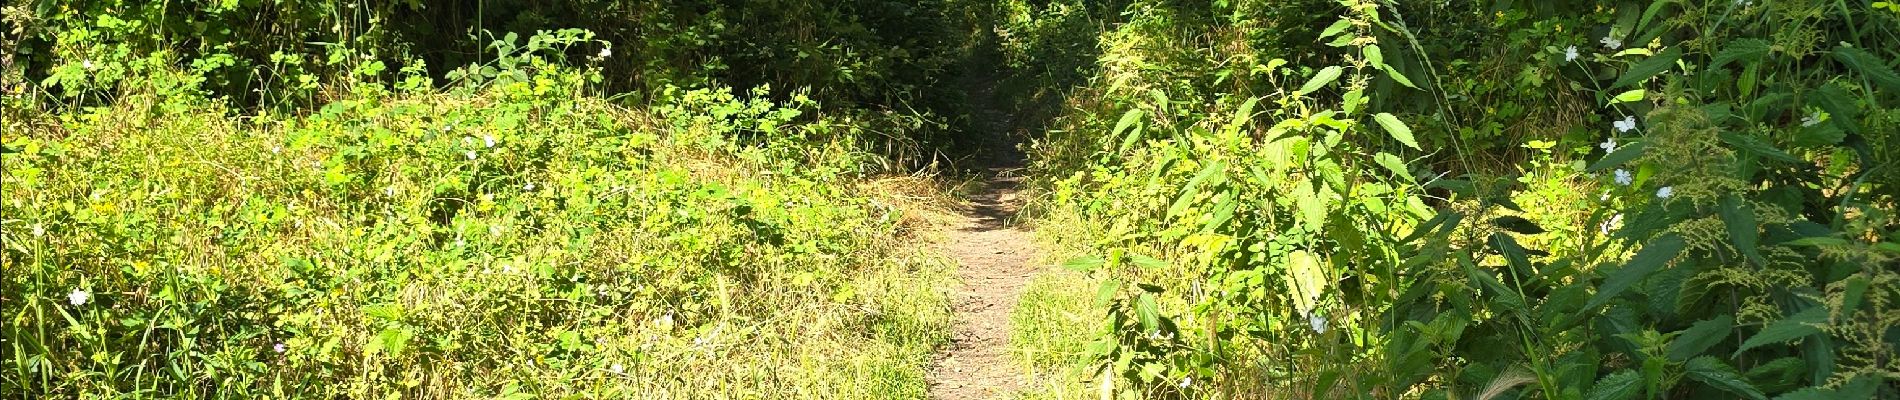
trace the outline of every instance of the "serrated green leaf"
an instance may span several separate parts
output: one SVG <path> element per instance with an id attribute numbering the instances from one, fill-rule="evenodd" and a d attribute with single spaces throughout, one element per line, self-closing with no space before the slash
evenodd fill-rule
<path id="1" fill-rule="evenodd" d="M 1313 92 L 1337 79 L 1343 73 L 1343 69 L 1339 66 L 1329 66 L 1320 70 L 1299 89 L 1296 94 L 1303 95 Z"/>
<path id="2" fill-rule="evenodd" d="M 1710 63 L 1708 69 L 1720 68 L 1732 62 L 1739 61 L 1752 62 L 1759 61 L 1768 54 L 1772 45 L 1766 40 L 1755 38 L 1745 38 L 1730 41 L 1720 50 Z"/>
<path id="3" fill-rule="evenodd" d="M 1160 319 L 1157 302 L 1153 293 L 1142 293 L 1136 300 L 1135 305 L 1137 317 L 1145 332 L 1153 332 L 1158 330 L 1160 326 Z"/>
<path id="4" fill-rule="evenodd" d="M 1722 315 L 1715 318 L 1698 322 L 1684 330 L 1671 341 L 1667 348 L 1667 355 L 1670 360 L 1677 361 L 1682 361 L 1703 353 L 1726 338 L 1731 333 L 1733 320 L 1730 315 Z"/>
<path id="5" fill-rule="evenodd" d="M 1877 85 L 1887 90 L 1900 90 L 1900 74 L 1886 66 L 1886 62 L 1878 56 L 1858 48 L 1842 46 L 1831 52 L 1835 58 Z"/>
<path id="6" fill-rule="evenodd" d="M 1595 172 L 1616 167 L 1642 156 L 1646 148 L 1646 143 L 1642 142 L 1638 142 L 1623 147 L 1606 155 L 1601 159 L 1587 167 L 1586 172 Z"/>
<path id="7" fill-rule="evenodd" d="M 1416 141 L 1410 128 L 1395 116 L 1389 113 L 1377 113 L 1373 117 L 1376 122 L 1397 140 L 1409 147 L 1416 149 L 1421 149 Z"/>
<path id="8" fill-rule="evenodd" d="M 1769 324 L 1756 334 L 1745 341 L 1733 355 L 1738 358 L 1742 352 L 1768 344 L 1782 343 L 1798 339 L 1821 332 L 1820 328 L 1816 325 L 1827 322 L 1829 316 L 1827 307 L 1816 306 Z"/>
<path id="9" fill-rule="evenodd" d="M 1286 255 L 1286 271 L 1290 275 L 1287 281 L 1294 296 L 1294 303 L 1297 309 L 1304 313 L 1311 312 L 1317 305 L 1317 301 L 1328 285 L 1322 262 L 1318 257 L 1304 250 L 1296 250 Z"/>
<path id="10" fill-rule="evenodd" d="M 1672 68 L 1682 55 L 1681 47 L 1671 47 L 1656 55 L 1637 63 L 1624 73 L 1606 89 L 1617 89 L 1644 81 Z"/>
<path id="11" fill-rule="evenodd" d="M 1387 66 L 1384 61 L 1382 50 L 1375 44 L 1369 44 L 1361 50 L 1369 64 L 1375 68 L 1383 69 Z"/>
<path id="12" fill-rule="evenodd" d="M 1641 378 L 1638 372 L 1634 370 L 1622 370 L 1604 377 L 1596 382 L 1592 387 L 1587 398 L 1589 400 L 1624 400 L 1634 398 L 1642 389 L 1640 382 Z"/>
<path id="13" fill-rule="evenodd" d="M 1597 293 L 1591 299 L 1586 308 L 1593 309 L 1609 301 L 1665 265 L 1676 257 L 1686 246 L 1686 242 L 1679 236 L 1673 233 L 1668 233 L 1648 243 L 1620 269 L 1611 274 L 1598 289 Z"/>
<path id="14" fill-rule="evenodd" d="M 1766 396 L 1738 374 L 1733 367 L 1712 356 L 1702 356 L 1690 360 L 1686 365 L 1686 373 L 1692 379 L 1716 388 L 1753 400 L 1767 400 Z"/>
<path id="15" fill-rule="evenodd" d="M 1806 363 L 1797 357 L 1782 357 L 1757 366 L 1745 372 L 1745 378 L 1762 390 L 1766 393 L 1784 392 L 1795 387 L 1801 382 L 1800 378 L 1806 370 Z"/>
<path id="16" fill-rule="evenodd" d="M 1754 212 L 1738 195 L 1727 195 L 1720 202 L 1718 210 L 1728 232 L 1731 246 L 1737 249 L 1750 261 L 1758 266 L 1765 265 L 1766 261 L 1758 250 L 1759 236 L 1758 226 Z"/>

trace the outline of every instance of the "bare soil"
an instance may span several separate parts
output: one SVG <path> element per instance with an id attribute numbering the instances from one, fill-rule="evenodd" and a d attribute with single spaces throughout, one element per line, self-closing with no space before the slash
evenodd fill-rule
<path id="1" fill-rule="evenodd" d="M 1008 342 L 1011 330 L 1010 313 L 1035 270 L 1032 264 L 1035 247 L 1028 227 L 1016 224 L 1015 217 L 1023 202 L 1018 196 L 1025 156 L 1016 145 L 1022 141 L 1010 128 L 1010 115 L 992 106 L 994 80 L 970 82 L 970 99 L 978 111 L 978 128 L 988 130 L 975 146 L 980 151 L 966 160 L 982 169 L 976 172 L 982 185 L 970 194 L 961 220 L 949 230 L 941 250 L 958 262 L 959 286 L 952 289 L 951 299 L 955 318 L 952 337 L 932 361 L 928 380 L 930 399 L 953 400 L 1007 398 L 1021 385 L 1022 370 L 1008 355 Z"/>

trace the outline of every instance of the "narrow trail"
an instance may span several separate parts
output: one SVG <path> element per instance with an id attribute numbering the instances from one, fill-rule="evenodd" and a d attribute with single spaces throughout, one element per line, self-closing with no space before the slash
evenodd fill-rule
<path id="1" fill-rule="evenodd" d="M 977 109 L 978 127 L 986 130 L 978 153 L 970 160 L 983 168 L 980 190 L 971 193 L 961 221 L 949 231 L 942 250 L 958 262 L 959 286 L 952 289 L 951 299 L 955 318 L 952 337 L 931 362 L 929 377 L 931 399 L 955 400 L 1005 398 L 1017 389 L 1022 374 L 1008 355 L 1008 343 L 1011 327 L 1009 317 L 1024 287 L 1035 272 L 1033 265 L 1035 247 L 1029 229 L 1015 224 L 1014 218 L 1022 203 L 1018 194 L 1025 157 L 1015 144 L 1021 141 L 1010 132 L 1009 115 L 992 105 L 994 81 L 971 82 L 970 100 Z"/>

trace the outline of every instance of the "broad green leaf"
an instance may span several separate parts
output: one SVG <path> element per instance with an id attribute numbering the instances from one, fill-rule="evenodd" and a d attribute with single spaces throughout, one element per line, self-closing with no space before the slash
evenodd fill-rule
<path id="1" fill-rule="evenodd" d="M 1501 232 L 1491 234 L 1488 241 L 1489 246 L 1503 256 L 1511 269 L 1521 278 L 1527 278 L 1536 272 L 1532 270 L 1527 251 L 1509 235 Z"/>
<path id="2" fill-rule="evenodd" d="M 1591 298 L 1586 308 L 1593 309 L 1611 300 L 1625 290 L 1639 282 L 1674 259 L 1686 246 L 1686 242 L 1679 236 L 1673 233 L 1668 233 L 1648 243 L 1620 269 L 1611 274 L 1598 289 L 1596 295 Z"/>
<path id="3" fill-rule="evenodd" d="M 1742 352 L 1768 344 L 1782 343 L 1798 339 L 1821 332 L 1820 328 L 1816 325 L 1828 322 L 1828 307 L 1817 306 L 1769 324 L 1756 334 L 1745 341 L 1733 355 L 1738 358 Z"/>
<path id="4" fill-rule="evenodd" d="M 1243 102 L 1233 116 L 1226 129 L 1227 132 L 1236 133 L 1240 132 L 1244 127 L 1253 117 L 1253 110 L 1260 98 L 1256 97 L 1252 97 Z"/>
<path id="5" fill-rule="evenodd" d="M 1719 206 L 1719 212 L 1727 230 L 1731 246 L 1735 248 L 1757 266 L 1765 265 L 1766 261 L 1758 250 L 1759 234 L 1757 221 L 1753 210 L 1738 195 L 1728 195 L 1721 200 Z"/>
<path id="6" fill-rule="evenodd" d="M 1063 268 L 1079 272 L 1088 272 L 1098 268 L 1106 264 L 1106 260 L 1099 256 L 1083 256 L 1069 259 L 1062 264 Z"/>
<path id="7" fill-rule="evenodd" d="M 1640 89 L 1640 88 L 1623 92 L 1612 98 L 1609 104 L 1613 105 L 1617 104 L 1640 101 L 1646 97 L 1647 93 L 1646 89 Z"/>
<path id="8" fill-rule="evenodd" d="M 1404 86 L 1414 89 L 1419 89 L 1419 87 L 1415 84 L 1405 75 L 1396 69 L 1388 67 L 1383 70 L 1390 78 Z"/>
<path id="9" fill-rule="evenodd" d="M 1385 152 L 1380 152 L 1374 155 L 1374 162 L 1385 168 L 1396 176 L 1409 182 L 1414 180 L 1402 160 L 1398 157 Z"/>
<path id="10" fill-rule="evenodd" d="M 1900 75 L 1886 66 L 1885 61 L 1878 56 L 1858 48 L 1842 46 L 1832 52 L 1834 57 L 1875 84 L 1887 90 L 1900 91 Z"/>
<path id="11" fill-rule="evenodd" d="M 1586 172 L 1595 172 L 1616 167 L 1642 156 L 1646 148 L 1646 143 L 1638 142 L 1623 147 L 1606 155 L 1601 159 L 1587 167 Z"/>
<path id="12" fill-rule="evenodd" d="M 1879 385 L 1879 378 L 1864 374 L 1853 379 L 1838 388 L 1830 389 L 1818 387 L 1813 387 L 1790 392 L 1774 398 L 1774 400 L 1870 400 L 1878 393 Z"/>
<path id="13" fill-rule="evenodd" d="M 1516 216 L 1500 216 L 1490 221 L 1493 225 L 1515 233 L 1530 235 L 1543 233 L 1547 231 L 1540 226 L 1524 218 Z"/>
<path id="14" fill-rule="evenodd" d="M 1136 265 L 1144 268 L 1155 269 L 1164 268 L 1168 266 L 1166 262 L 1152 257 L 1136 254 L 1131 254 L 1129 257 L 1130 262 Z"/>
<path id="15" fill-rule="evenodd" d="M 1732 62 L 1739 61 L 1750 62 L 1759 61 L 1770 52 L 1771 46 L 1768 41 L 1757 38 L 1746 38 L 1729 41 L 1710 62 L 1708 69 L 1720 68 Z"/>
<path id="16" fill-rule="evenodd" d="M 1818 87 L 1814 96 L 1809 97 L 1814 104 L 1827 112 L 1830 116 L 1827 122 L 1837 126 L 1849 133 L 1858 134 L 1862 131 L 1858 122 L 1859 118 L 1859 106 L 1860 98 L 1838 84 L 1830 83 Z M 1837 143 L 1839 139 L 1828 141 L 1823 141 L 1827 144 Z"/>
<path id="17" fill-rule="evenodd" d="M 1722 315 L 1715 318 L 1698 322 L 1683 331 L 1670 342 L 1667 348 L 1667 355 L 1670 360 L 1677 361 L 1686 360 L 1702 353 L 1725 339 L 1731 332 L 1733 320 L 1730 315 Z"/>
<path id="18" fill-rule="evenodd" d="M 1362 51 L 1368 63 L 1375 68 L 1384 69 L 1386 66 L 1381 49 L 1375 44 L 1368 44 Z"/>
<path id="19" fill-rule="evenodd" d="M 1396 117 L 1389 113 L 1378 113 L 1373 116 L 1374 120 L 1383 128 L 1396 139 L 1407 146 L 1416 149 L 1420 149 L 1420 147 L 1414 138 L 1410 128 Z"/>
<path id="20" fill-rule="evenodd" d="M 1323 30 L 1319 37 L 1321 38 L 1325 38 L 1340 34 L 1346 29 L 1351 26 L 1351 20 L 1342 18 L 1336 21 Z"/>
<path id="21" fill-rule="evenodd" d="M 1135 305 L 1138 320 L 1142 326 L 1144 332 L 1156 332 L 1160 327 L 1160 318 L 1157 303 L 1155 297 L 1152 293 L 1143 293 L 1137 297 Z"/>
<path id="22" fill-rule="evenodd" d="M 1296 94 L 1303 95 L 1313 92 L 1337 79 L 1343 72 L 1343 68 L 1336 66 L 1329 66 L 1320 70 L 1299 89 Z"/>
<path id="23" fill-rule="evenodd" d="M 1635 398 L 1642 388 L 1640 383 L 1641 377 L 1637 371 L 1625 369 L 1611 374 L 1597 381 L 1591 389 L 1587 398 L 1589 400 L 1622 400 Z"/>
<path id="24" fill-rule="evenodd" d="M 1718 136 L 1723 142 L 1740 149 L 1772 159 L 1785 162 L 1799 162 L 1799 159 L 1777 148 L 1754 135 L 1741 132 L 1722 132 Z"/>
<path id="25" fill-rule="evenodd" d="M 1782 357 L 1757 366 L 1745 372 L 1745 378 L 1764 392 L 1768 393 L 1785 392 L 1799 385 L 1802 375 L 1806 372 L 1806 363 L 1797 357 Z"/>
<path id="26" fill-rule="evenodd" d="M 1126 131 L 1127 135 L 1123 137 L 1117 152 L 1125 152 L 1131 148 L 1141 137 L 1141 129 L 1135 129 L 1130 132 L 1130 128 L 1135 126 L 1144 115 L 1144 111 L 1138 108 L 1125 112 L 1111 132 L 1111 137 L 1116 136 L 1122 136 Z"/>
<path id="27" fill-rule="evenodd" d="M 1842 296 L 1841 309 L 1844 313 L 1850 314 L 1857 310 L 1870 286 L 1870 281 L 1866 275 L 1862 274 L 1857 274 L 1846 279 Z"/>
<path id="28" fill-rule="evenodd" d="M 1672 47 L 1656 55 L 1635 64 L 1606 89 L 1615 89 L 1641 82 L 1673 67 L 1682 55 L 1681 47 Z"/>
<path id="29" fill-rule="evenodd" d="M 1751 384 L 1742 378 L 1732 367 L 1713 356 L 1703 356 L 1690 360 L 1686 365 L 1686 373 L 1690 378 L 1713 387 L 1753 400 L 1767 400 L 1766 396 Z"/>
<path id="30" fill-rule="evenodd" d="M 1224 178 L 1216 179 L 1216 175 L 1223 174 L 1226 162 L 1217 160 L 1207 164 L 1192 178 L 1186 183 L 1181 192 L 1168 209 L 1167 216 L 1177 216 L 1182 214 L 1198 195 L 1200 187 L 1211 179 L 1224 182 Z"/>
<path id="31" fill-rule="evenodd" d="M 1309 312 L 1317 306 L 1317 302 L 1322 293 L 1326 290 L 1326 274 L 1323 268 L 1323 264 L 1319 258 L 1304 250 L 1296 250 L 1286 255 L 1286 268 L 1290 276 L 1286 283 L 1291 286 L 1296 308 L 1303 313 Z"/>

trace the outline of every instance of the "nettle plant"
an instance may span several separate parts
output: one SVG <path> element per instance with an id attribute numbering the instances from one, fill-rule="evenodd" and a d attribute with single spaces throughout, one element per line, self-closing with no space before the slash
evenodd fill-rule
<path id="1" fill-rule="evenodd" d="M 1455 228 L 1455 223 L 1432 224 L 1452 241 L 1426 240 L 1422 254 L 1453 254 L 1452 269 L 1425 264 L 1404 274 L 1419 279 L 1389 312 L 1404 321 L 1386 347 L 1387 368 L 1400 379 L 1426 383 L 1433 374 L 1455 387 L 1484 388 L 1482 395 L 1572 399 L 1675 398 L 1866 398 L 1891 396 L 1900 323 L 1893 301 L 1900 292 L 1895 266 L 1900 244 L 1893 242 L 1893 182 L 1878 179 L 1887 162 L 1867 143 L 1885 143 L 1889 134 L 1864 128 L 1891 125 L 1892 94 L 1900 82 L 1882 57 L 1855 44 L 1857 33 L 1826 49 L 1817 36 L 1843 33 L 1813 28 L 1825 18 L 1816 9 L 1788 6 L 1759 9 L 1751 3 L 1696 5 L 1658 2 L 1623 12 L 1595 46 L 1566 46 L 1558 51 L 1571 76 L 1594 93 L 1611 120 L 1595 160 L 1582 169 L 1610 188 L 1587 223 L 1580 252 L 1557 258 L 1519 244 L 1519 239 L 1547 234 L 1544 228 L 1509 215 L 1513 204 L 1486 202 L 1474 210 L 1441 214 L 1455 221 L 1468 214 L 1493 221 L 1491 225 Z M 1760 17 L 1719 30 L 1723 15 Z M 1457 243 L 1482 243 L 1482 254 L 1461 253 Z M 1477 392 L 1440 387 L 1432 396 Z M 1461 190 L 1463 198 L 1488 198 L 1477 190 Z M 1808 29 L 1797 33 L 1775 26 L 1786 23 Z M 1775 28 L 1767 38 L 1750 37 Z"/>
<path id="2" fill-rule="evenodd" d="M 1422 188 L 1403 158 L 1386 150 L 1420 148 L 1409 126 L 1394 115 L 1370 106 L 1378 83 L 1415 87 L 1414 83 L 1386 61 L 1377 32 L 1400 31 L 1381 19 L 1377 2 L 1345 1 L 1349 13 L 1321 33 L 1333 46 L 1346 50 L 1337 65 L 1318 68 L 1296 86 L 1272 78 L 1286 62 L 1275 59 L 1256 72 L 1279 89 L 1264 98 L 1219 98 L 1233 108 L 1216 116 L 1169 109 L 1174 102 L 1156 91 L 1148 102 L 1126 112 L 1103 140 L 1091 171 L 1065 182 L 1105 193 L 1142 194 L 1084 206 L 1116 217 L 1104 243 L 1106 256 L 1077 258 L 1064 264 L 1073 269 L 1119 271 L 1118 276 L 1140 279 L 1183 273 L 1198 278 L 1190 282 L 1143 282 L 1130 286 L 1118 279 L 1106 280 L 1097 299 L 1108 304 L 1107 337 L 1091 347 L 1091 357 L 1105 375 L 1135 388 L 1123 396 L 1234 395 L 1257 389 L 1263 376 L 1308 393 L 1364 392 L 1389 383 L 1373 375 L 1356 376 L 1354 366 L 1364 361 L 1383 318 L 1372 305 L 1388 303 L 1398 289 L 1404 228 L 1435 215 L 1422 199 Z M 1058 190 L 1058 201 L 1063 201 L 1074 193 Z M 1279 121 L 1269 126 L 1254 124 L 1258 120 Z M 1144 252 L 1175 260 L 1167 263 Z"/>
<path id="3" fill-rule="evenodd" d="M 1806 4 L 1641 2 L 1601 8 L 1600 14 L 1562 22 L 1602 21 L 1583 42 L 1554 44 L 1540 58 L 1560 72 L 1539 77 L 1593 100 L 1595 125 L 1531 147 L 1550 150 L 1584 137 L 1583 163 L 1559 164 L 1609 190 L 1588 193 L 1580 226 L 1543 227 L 1512 198 L 1516 180 L 1479 174 L 1429 179 L 1389 150 L 1420 146 L 1387 100 L 1426 86 L 1425 125 L 1463 133 L 1452 113 L 1471 113 L 1444 95 L 1440 76 L 1416 82 L 1398 65 L 1432 66 L 1420 45 L 1400 21 L 1382 18 L 1380 5 L 1348 1 L 1347 17 L 1318 33 L 1323 42 L 1348 50 L 1333 66 L 1318 68 L 1300 85 L 1263 98 L 1199 94 L 1197 90 L 1126 90 L 1149 76 L 1119 77 L 1104 96 L 1123 109 L 1113 125 L 1094 125 L 1096 151 L 1083 161 L 1082 172 L 1055 183 L 1053 200 L 1108 219 L 1093 245 L 1101 254 L 1069 261 L 1071 269 L 1110 272 L 1097 297 L 1110 308 L 1103 340 L 1090 348 L 1095 369 L 1136 389 L 1125 396 L 1244 395 L 1265 386 L 1322 397 L 1531 398 L 1864 398 L 1891 395 L 1897 341 L 1895 207 L 1891 129 L 1895 124 L 1893 50 L 1868 44 L 1891 39 L 1891 31 L 1848 29 L 1860 21 L 1892 21 L 1891 16 Z M 1449 149 L 1467 169 L 1479 155 L 1459 144 Z M 1170 97 L 1208 98 L 1213 110 L 1196 109 Z M 1263 76 L 1290 69 L 1270 61 Z M 1535 35 L 1557 41 L 1582 35 Z"/>

